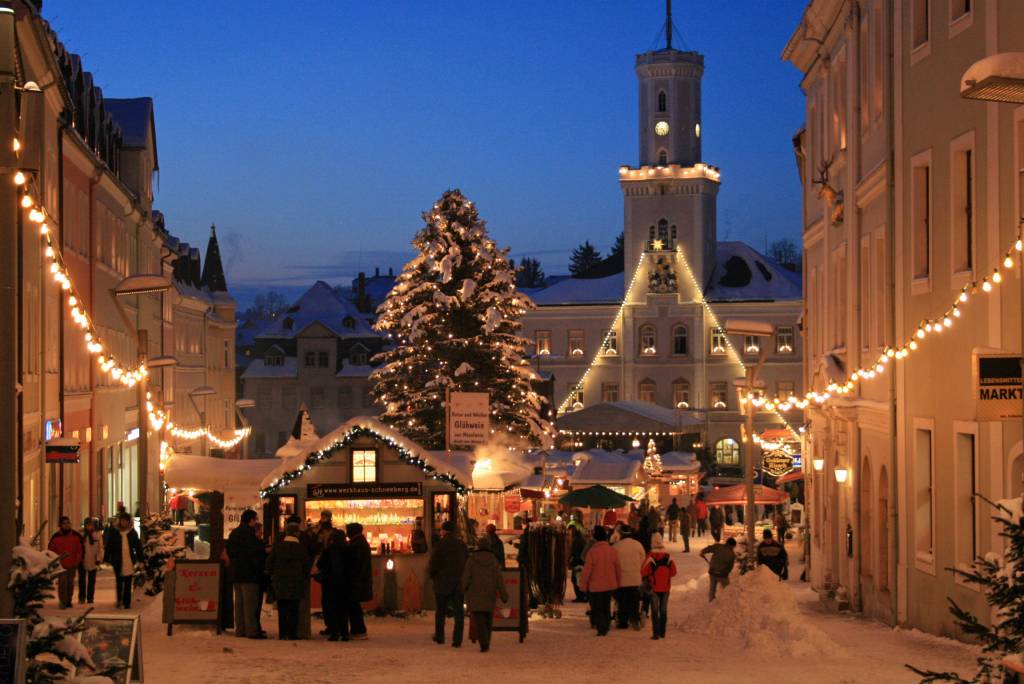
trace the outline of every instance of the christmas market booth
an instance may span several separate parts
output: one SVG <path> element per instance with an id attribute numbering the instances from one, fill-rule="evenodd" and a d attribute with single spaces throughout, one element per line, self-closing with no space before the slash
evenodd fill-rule
<path id="1" fill-rule="evenodd" d="M 444 462 L 391 427 L 371 417 L 354 417 L 314 442 L 309 449 L 279 461 L 279 465 L 264 478 L 260 491 L 264 504 L 265 528 L 276 535 L 289 515 L 296 514 L 315 526 L 324 510 L 331 513 L 334 527 L 359 522 L 372 551 L 375 602 L 391 609 L 420 610 L 433 598 L 427 582 L 427 547 L 439 536 L 442 523 L 457 519 L 458 497 L 467 492 L 472 473 L 466 456 L 455 454 Z M 317 606 L 319 586 L 314 583 L 313 604 Z M 396 587 L 401 587 L 402 602 L 398 606 Z"/>
<path id="2" fill-rule="evenodd" d="M 564 446 L 575 449 L 595 447 L 607 450 L 636 448 L 642 448 L 653 438 L 660 449 L 665 451 L 690 449 L 700 440 L 705 421 L 686 411 L 670 409 L 641 401 L 618 401 L 597 404 L 558 416 L 557 423 L 560 440 Z"/>

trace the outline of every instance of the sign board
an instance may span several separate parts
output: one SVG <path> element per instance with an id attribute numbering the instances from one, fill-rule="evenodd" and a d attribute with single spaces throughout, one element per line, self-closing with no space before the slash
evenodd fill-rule
<path id="1" fill-rule="evenodd" d="M 977 420 L 982 421 L 1001 421 L 1021 418 L 1022 412 L 1022 388 L 1020 356 L 1008 354 L 979 354 L 976 361 L 975 376 L 977 407 Z"/>
<path id="2" fill-rule="evenodd" d="M 506 493 L 504 496 L 504 508 L 506 512 L 513 513 L 519 513 L 522 507 L 522 496 L 519 494 Z"/>
<path id="3" fill-rule="evenodd" d="M 486 444 L 490 437 L 490 423 L 489 394 L 485 392 L 451 392 L 448 396 L 447 407 L 448 433 L 448 442 L 450 447 L 463 446 L 474 446 Z"/>
<path id="4" fill-rule="evenodd" d="M 0 684 L 23 684 L 25 678 L 27 629 L 25 621 L 21 619 L 0 619 Z"/>
<path id="5" fill-rule="evenodd" d="M 224 522 L 224 538 L 226 539 L 232 529 L 240 525 L 242 512 L 250 509 L 258 512 L 262 510 L 262 503 L 257 490 L 249 488 L 233 489 L 223 491 L 224 499 L 223 510 Z"/>
<path id="6" fill-rule="evenodd" d="M 422 482 L 404 483 L 388 483 L 367 482 L 363 483 L 343 483 L 307 484 L 307 499 L 367 499 L 390 498 L 419 498 L 423 496 Z"/>
<path id="7" fill-rule="evenodd" d="M 85 629 L 79 635 L 82 646 L 87 650 L 98 671 L 117 666 L 125 668 L 110 678 L 117 684 L 125 684 L 143 681 L 141 634 L 141 619 L 139 615 L 100 615 L 92 613 L 85 617 Z M 82 668 L 79 668 L 78 675 L 83 675 Z"/>
<path id="8" fill-rule="evenodd" d="M 45 461 L 48 463 L 79 463 L 80 444 L 77 439 L 69 438 L 58 438 L 47 441 L 45 447 Z"/>
<path id="9" fill-rule="evenodd" d="M 168 635 L 173 634 L 173 624 L 181 623 L 218 625 L 218 634 L 220 621 L 220 607 L 221 564 L 216 561 L 175 559 L 167 574 L 164 591 L 163 620 L 168 626 Z"/>
<path id="10" fill-rule="evenodd" d="M 520 567 L 513 569 L 501 569 L 502 580 L 510 600 L 506 604 L 498 597 L 493 614 L 493 624 L 492 631 L 511 631 L 519 633 L 519 641 L 523 642 L 528 631 L 528 610 L 527 589 L 524 568 Z"/>
<path id="11" fill-rule="evenodd" d="M 762 468 L 765 473 L 774 477 L 779 477 L 789 472 L 794 469 L 794 460 L 793 456 L 788 448 L 784 446 L 782 448 L 773 450 L 765 451 L 762 458 Z"/>

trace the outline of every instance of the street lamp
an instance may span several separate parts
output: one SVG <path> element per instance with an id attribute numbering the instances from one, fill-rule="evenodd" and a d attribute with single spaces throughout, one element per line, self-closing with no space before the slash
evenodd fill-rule
<path id="1" fill-rule="evenodd" d="M 753 367 L 747 366 L 741 399 L 746 421 L 744 479 L 746 498 L 745 515 L 747 543 L 747 563 L 753 558 L 755 536 L 754 456 L 754 414 L 756 410 L 753 401 L 758 383 L 758 376 L 767 358 L 768 344 L 760 344 L 758 363 Z M 774 333 L 774 326 L 770 323 L 746 320 L 726 320 L 724 330 L 727 334 L 744 336 L 771 337 Z"/>
<path id="2" fill-rule="evenodd" d="M 968 68 L 961 79 L 960 92 L 962 98 L 988 102 L 1024 104 L 1024 52 L 1005 52 L 988 56 L 976 62 Z M 1021 309 L 1020 320 L 1022 339 L 1020 363 L 1021 369 L 1021 381 L 1024 385 L 1024 255 L 1020 260 L 1021 272 L 1017 274 L 1020 283 Z M 1019 188 L 1024 192 L 1024 171 L 1020 171 L 1018 179 Z M 1024 393 L 1022 393 L 1022 439 L 1024 439 Z M 1019 220 L 1019 226 L 1024 228 L 1024 215 Z"/>
<path id="3" fill-rule="evenodd" d="M 172 287 L 170 279 L 161 275 L 141 274 L 124 278 L 110 292 L 114 303 L 127 328 L 135 336 L 138 364 L 147 366 L 148 330 L 138 327 L 131 319 L 118 298 L 122 297 L 156 293 L 161 294 L 161 320 L 163 315 L 163 294 Z M 139 430 L 138 449 L 139 496 L 138 507 L 142 514 L 148 513 L 148 412 L 146 408 L 148 385 L 147 377 L 144 373 L 137 385 L 138 426 Z M 158 367 L 166 367 L 177 363 L 170 357 L 157 357 Z M 160 385 L 163 387 L 163 377 Z"/>
<path id="4" fill-rule="evenodd" d="M 216 390 L 212 387 L 204 385 L 187 392 L 189 399 L 196 413 L 199 417 L 199 423 L 201 427 L 206 427 L 206 402 L 205 397 L 216 394 Z M 207 455 L 207 438 L 204 430 L 202 440 L 201 455 Z M 200 411 L 195 401 L 195 397 L 203 397 L 203 410 Z"/>

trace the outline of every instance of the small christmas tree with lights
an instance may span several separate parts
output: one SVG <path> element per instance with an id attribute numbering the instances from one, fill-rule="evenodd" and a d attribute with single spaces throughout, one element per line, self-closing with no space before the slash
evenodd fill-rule
<path id="1" fill-rule="evenodd" d="M 539 377 L 523 356 L 527 341 L 518 335 L 521 316 L 535 305 L 515 287 L 515 272 L 507 257 L 507 249 L 499 249 L 491 239 L 473 204 L 457 190 L 448 190 L 423 217 L 426 224 L 412 240 L 419 253 L 404 269 L 378 311 L 377 330 L 389 336 L 392 345 L 374 359 L 383 363 L 372 375 L 375 399 L 383 408 L 380 418 L 422 446 L 433 449 L 444 448 L 446 391 L 489 392 L 491 427 L 513 443 L 526 446 L 546 443 L 552 426 L 541 416 L 542 398 L 531 385 Z"/>
<path id="2" fill-rule="evenodd" d="M 650 439 L 647 445 L 646 455 L 643 463 L 644 471 L 651 477 L 660 477 L 663 473 L 661 458 L 654 440 Z"/>
<path id="3" fill-rule="evenodd" d="M 1024 653 L 1024 513 L 1024 497 L 995 503 L 976 494 L 997 511 L 992 519 L 1003 527 L 999 535 L 1007 541 L 1003 553 L 989 552 L 984 558 L 976 559 L 971 570 L 947 569 L 963 578 L 965 582 L 976 585 L 982 590 L 991 609 L 991 625 L 986 624 L 949 598 L 950 610 L 962 631 L 977 640 L 982 648 L 982 655 L 977 659 L 978 671 L 969 679 L 961 678 L 956 672 L 940 672 L 920 669 L 907 665 L 909 669 L 922 677 L 921 683 L 949 681 L 965 684 L 1000 684 L 1016 680 L 1004 670 L 1002 662 L 1007 657 L 1021 657 Z"/>

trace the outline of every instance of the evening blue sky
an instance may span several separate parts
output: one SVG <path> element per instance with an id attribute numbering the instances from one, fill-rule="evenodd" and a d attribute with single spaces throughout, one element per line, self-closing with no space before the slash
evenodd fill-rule
<path id="1" fill-rule="evenodd" d="M 638 162 L 635 53 L 662 46 L 663 0 L 582 1 L 575 0 L 336 2 L 93 2 L 46 0 L 43 12 L 69 50 L 78 53 L 108 97 L 152 96 L 155 102 L 160 172 L 156 206 L 166 214 L 168 229 L 189 242 L 205 244 L 210 223 L 217 223 L 230 287 L 243 295 L 272 286 L 289 293 L 320 278 L 336 284 L 374 266 L 400 268 L 411 253 L 409 241 L 422 224 L 420 214 L 448 187 L 458 187 L 475 201 L 497 243 L 511 247 L 513 257 L 536 256 L 548 274 L 565 273 L 569 251 L 586 238 L 605 252 L 622 228 L 623 207 L 616 168 Z M 718 239 L 745 239 L 758 248 L 780 235 L 799 241 L 800 191 L 790 139 L 805 119 L 798 71 L 780 60 L 780 52 L 801 18 L 804 0 L 676 1 L 674 18 L 687 47 L 705 54 L 702 127 L 704 161 L 722 168 Z"/>

